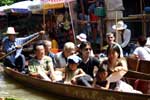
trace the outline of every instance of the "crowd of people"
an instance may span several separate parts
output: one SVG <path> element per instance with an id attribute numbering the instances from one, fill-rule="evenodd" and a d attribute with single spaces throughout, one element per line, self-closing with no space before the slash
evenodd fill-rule
<path id="1" fill-rule="evenodd" d="M 104 59 L 100 57 L 101 58 L 98 58 L 94 55 L 91 44 L 87 39 L 87 38 L 86 34 L 82 33 L 76 36 L 78 42 L 77 46 L 75 43 L 71 42 L 66 42 L 63 47 L 62 51 L 61 51 L 57 53 L 53 53 L 51 50 L 51 46 L 52 44 L 50 40 L 46 40 L 36 41 L 38 42 L 33 45 L 34 56 L 26 63 L 27 62 L 24 55 L 22 53 L 22 44 L 36 36 L 40 36 L 46 33 L 43 31 L 38 32 L 31 35 L 27 37 L 17 38 L 16 37 L 17 33 L 13 27 L 8 27 L 8 29 L 6 33 L 4 33 L 8 36 L 3 41 L 3 49 L 6 54 L 11 51 L 14 50 L 16 51 L 12 53 L 11 54 L 4 58 L 4 66 L 11 67 L 20 72 L 28 74 L 32 76 L 33 77 L 37 77 L 46 80 L 54 82 L 60 82 L 66 84 L 70 84 L 83 85 L 89 87 L 94 87 L 104 89 L 110 89 L 118 91 L 129 90 L 133 90 L 132 92 L 137 93 L 142 93 L 139 91 L 137 91 L 133 89 L 130 85 L 124 82 L 120 79 L 114 82 L 109 81 L 107 78 L 108 77 L 114 73 L 119 72 L 117 73 L 122 73 L 120 77 L 124 78 L 124 76 L 128 70 L 127 62 L 124 56 L 125 56 L 129 48 L 128 46 L 129 42 L 131 39 L 131 32 L 128 28 L 127 30 L 127 26 L 123 21 L 119 21 L 117 24 L 112 26 L 112 28 L 116 31 L 112 32 L 108 32 L 106 35 L 106 39 L 108 45 L 105 52 L 104 53 L 106 57 Z M 136 48 L 131 57 L 140 59 L 149 60 L 150 60 L 149 56 L 146 55 L 150 54 L 150 50 L 147 46 L 145 48 L 146 40 L 143 36 L 138 38 L 138 42 L 140 46 Z M 116 36 L 117 33 L 121 35 L 120 40 Z M 132 91 L 124 91 L 126 92 L 130 92 Z M 118 39 L 118 41 L 115 40 Z M 27 70 L 24 69 L 27 68 Z"/>

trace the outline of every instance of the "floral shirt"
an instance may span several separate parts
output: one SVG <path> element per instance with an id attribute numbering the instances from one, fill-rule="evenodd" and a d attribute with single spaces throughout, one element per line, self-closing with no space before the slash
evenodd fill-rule
<path id="1" fill-rule="evenodd" d="M 50 67 L 53 66 L 53 63 L 51 58 L 47 56 L 44 56 L 42 60 L 38 60 L 35 58 L 34 58 L 29 61 L 29 65 L 28 68 L 29 72 L 34 73 L 38 72 L 38 68 L 36 67 L 41 67 L 46 71 L 50 71 L 51 70 Z"/>

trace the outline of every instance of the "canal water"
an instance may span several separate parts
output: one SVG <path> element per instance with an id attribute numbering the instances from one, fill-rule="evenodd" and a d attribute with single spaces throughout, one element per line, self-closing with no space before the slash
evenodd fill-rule
<path id="1" fill-rule="evenodd" d="M 19 83 L 14 80 L 13 80 L 7 76 L 2 72 L 0 72 L 0 97 L 3 97 L 16 98 L 20 100 L 63 100 L 70 99 L 66 97 L 62 97 L 57 95 L 52 94 L 48 94 L 43 92 L 34 90 L 34 88 L 30 88 L 22 85 L 22 84 Z"/>

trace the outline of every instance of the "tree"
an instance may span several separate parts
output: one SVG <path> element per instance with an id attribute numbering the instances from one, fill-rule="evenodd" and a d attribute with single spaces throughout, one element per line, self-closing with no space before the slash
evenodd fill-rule
<path id="1" fill-rule="evenodd" d="M 15 2 L 17 0 L 0 0 L 0 6 L 9 5 Z"/>

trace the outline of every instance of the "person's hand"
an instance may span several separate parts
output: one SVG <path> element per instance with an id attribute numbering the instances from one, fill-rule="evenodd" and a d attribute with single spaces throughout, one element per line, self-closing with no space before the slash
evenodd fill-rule
<path id="1" fill-rule="evenodd" d="M 76 79 L 74 78 L 72 78 L 71 81 L 72 84 L 76 84 Z"/>
<path id="2" fill-rule="evenodd" d="M 23 47 L 20 45 L 18 45 L 14 48 L 19 49 Z"/>
<path id="3" fill-rule="evenodd" d="M 44 35 L 45 33 L 45 31 L 40 31 L 39 33 L 40 35 Z"/>
<path id="4" fill-rule="evenodd" d="M 114 68 L 115 69 L 111 71 L 115 72 L 122 71 L 124 69 L 121 67 L 118 67 Z"/>

